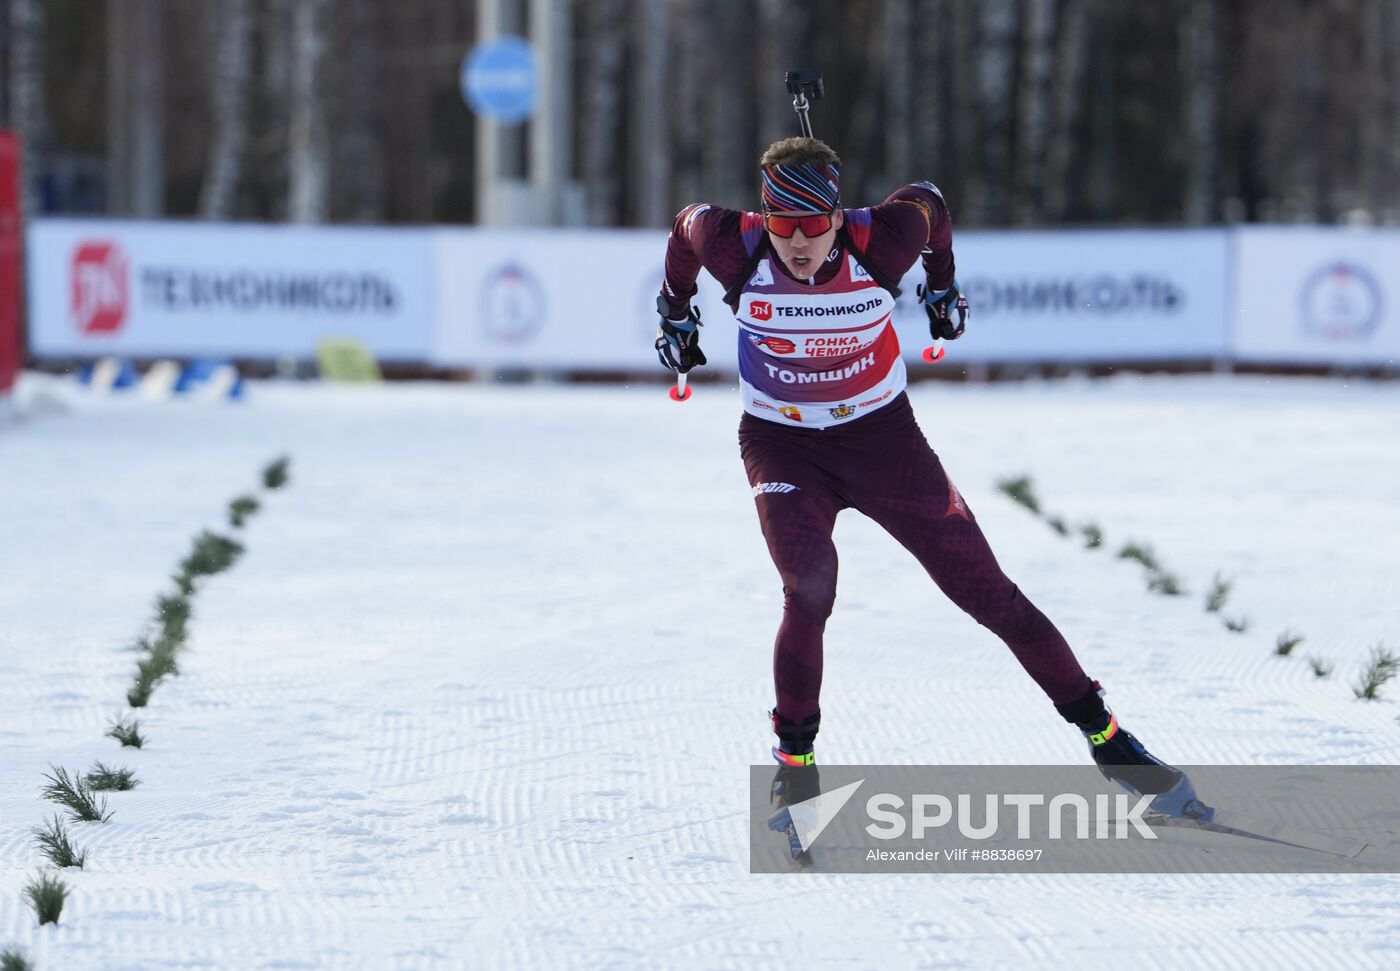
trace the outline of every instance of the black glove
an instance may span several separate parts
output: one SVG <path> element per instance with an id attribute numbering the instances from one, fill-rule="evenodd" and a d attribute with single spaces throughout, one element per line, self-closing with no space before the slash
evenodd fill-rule
<path id="1" fill-rule="evenodd" d="M 657 305 L 660 318 L 658 334 L 655 345 L 661 365 L 675 372 L 686 373 L 695 367 L 707 364 L 707 360 L 699 345 L 699 327 L 702 326 L 698 309 L 688 307 L 685 319 L 675 320 L 668 318 L 670 307 L 664 296 L 659 296 Z"/>
<path id="2" fill-rule="evenodd" d="M 955 280 L 948 289 L 943 291 L 931 291 L 922 284 L 918 286 L 917 293 L 928 317 L 931 336 L 937 339 L 955 340 L 963 334 L 970 314 L 968 302 Z"/>

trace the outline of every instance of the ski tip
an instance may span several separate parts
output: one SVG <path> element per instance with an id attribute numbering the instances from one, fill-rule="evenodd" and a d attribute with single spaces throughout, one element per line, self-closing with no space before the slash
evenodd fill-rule
<path id="1" fill-rule="evenodd" d="M 672 387 L 669 392 L 669 395 L 672 400 L 678 402 L 683 402 L 689 399 L 692 393 L 688 387 L 683 389 L 676 387 Z"/>

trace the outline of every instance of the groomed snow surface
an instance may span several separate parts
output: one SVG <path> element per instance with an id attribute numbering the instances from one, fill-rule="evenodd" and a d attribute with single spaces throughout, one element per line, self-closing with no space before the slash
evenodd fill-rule
<path id="1" fill-rule="evenodd" d="M 736 449 L 737 394 L 709 385 L 678 406 L 658 387 L 412 385 L 363 388 L 257 383 L 244 404 L 88 397 L 69 381 L 26 374 L 18 393 L 23 417 L 0 428 L 0 875 L 0 947 L 18 945 L 38 969 L 447 968 L 1400 968 L 1400 877 L 1304 876 L 750 875 L 745 767 L 767 759 L 771 642 L 782 604 Z M 1317 379 L 1125 377 L 1108 381 L 913 388 L 921 423 L 1014 579 L 1061 627 L 1128 726 L 1162 757 L 1184 763 L 1394 763 L 1400 750 L 1395 701 L 1356 702 L 1351 687 L 1377 641 L 1400 649 L 1400 387 Z M 1081 763 L 1087 754 L 1001 644 L 941 598 L 910 556 L 851 511 L 837 522 L 842 579 L 828 642 L 821 759 L 827 763 Z M 250 521 L 245 558 L 199 591 L 181 675 L 164 681 L 140 716 L 146 749 L 122 749 L 103 732 L 123 706 L 135 663 L 128 649 L 198 529 L 221 526 L 228 500 L 255 487 L 261 467 L 286 452 L 293 480 Z M 89 864 L 62 874 L 74 890 L 58 926 L 37 927 L 20 888 L 43 864 L 28 831 L 54 812 L 38 791 L 50 763 L 81 772 L 97 759 L 136 770 L 140 788 L 111 795 L 112 822 L 70 827 Z M 1109 548 L 1144 540 L 1193 592 L 1176 600 L 1146 593 L 1141 568 L 1061 537 L 994 490 L 998 477 L 1029 473 L 1049 512 L 1103 527 Z M 1201 609 L 1202 594 L 1217 570 L 1236 581 L 1226 613 L 1249 618 L 1241 636 Z M 1294 658 L 1273 657 L 1274 637 L 1290 626 L 1307 636 Z M 1307 656 L 1334 667 L 1315 679 Z"/>

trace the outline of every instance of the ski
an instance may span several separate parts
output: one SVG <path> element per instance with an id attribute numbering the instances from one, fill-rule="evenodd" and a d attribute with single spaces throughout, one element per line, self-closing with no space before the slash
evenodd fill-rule
<path id="1" fill-rule="evenodd" d="M 1149 812 L 1143 819 L 1150 826 L 1190 828 L 1285 845 L 1348 859 L 1357 857 L 1369 844 L 1352 838 L 1333 836 L 1255 816 L 1200 805 L 1199 815 L 1173 815 Z"/>

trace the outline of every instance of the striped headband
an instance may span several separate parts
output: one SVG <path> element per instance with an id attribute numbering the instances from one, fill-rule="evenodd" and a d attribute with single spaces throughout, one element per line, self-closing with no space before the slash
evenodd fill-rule
<path id="1" fill-rule="evenodd" d="M 839 166 L 835 164 L 816 163 L 784 164 L 780 163 L 762 167 L 761 195 L 763 207 L 766 212 L 796 211 L 829 212 L 839 207 Z"/>

